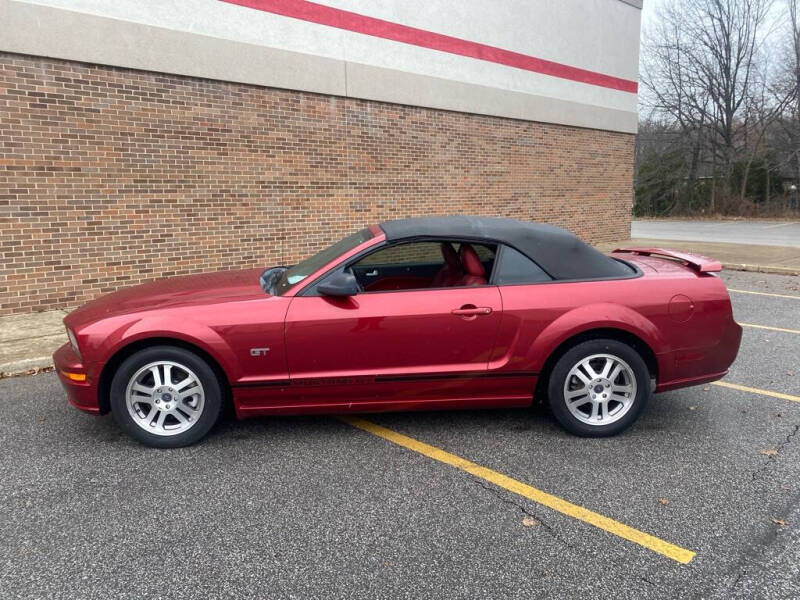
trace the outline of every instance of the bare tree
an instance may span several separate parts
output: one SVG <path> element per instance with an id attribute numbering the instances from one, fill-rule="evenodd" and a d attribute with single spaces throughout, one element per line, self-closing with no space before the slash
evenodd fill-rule
<path id="1" fill-rule="evenodd" d="M 767 54 L 763 54 L 761 59 L 755 66 L 749 87 L 746 91 L 743 116 L 737 127 L 741 141 L 739 149 L 743 166 L 740 184 L 740 201 L 745 199 L 749 175 L 754 161 L 759 157 L 767 157 L 769 152 L 767 135 L 772 131 L 772 125 L 781 118 L 792 104 L 794 99 L 793 86 L 781 85 L 779 77 L 772 72 L 772 65 L 767 59 Z"/>
<path id="2" fill-rule="evenodd" d="M 666 0 L 658 12 L 654 25 L 643 32 L 641 105 L 644 123 L 649 123 L 650 146 L 654 148 L 653 135 L 670 135 L 671 141 L 681 146 L 672 153 L 681 156 L 682 197 L 692 206 L 698 179 L 706 182 L 703 193 L 708 196 L 707 208 L 714 212 L 718 198 L 744 200 L 753 166 L 756 162 L 768 170 L 765 176 L 769 182 L 770 134 L 776 121 L 782 119 L 789 125 L 788 111 L 800 118 L 800 102 L 796 96 L 800 78 L 800 37 L 797 25 L 799 0 L 779 0 L 788 3 L 793 25 L 793 58 L 792 85 L 778 84 L 770 59 L 773 55 L 764 48 L 774 36 L 768 20 L 774 0 Z M 679 210 L 684 204 L 679 197 L 674 204 Z M 800 138 L 800 126 L 792 130 Z"/>
<path id="3" fill-rule="evenodd" d="M 686 181 L 687 201 L 691 203 L 705 131 L 705 116 L 708 110 L 708 97 L 696 85 L 696 60 L 697 50 L 694 40 L 687 36 L 684 27 L 686 16 L 683 3 L 671 0 L 660 8 L 655 26 L 644 34 L 642 58 L 642 107 L 647 114 L 643 122 L 649 123 L 650 146 L 664 146 L 655 142 L 658 134 L 666 135 L 670 132 L 673 145 L 670 151 L 684 156 L 681 166 Z M 677 196 L 674 208 L 681 212 L 681 197 Z M 676 142 L 683 148 L 673 146 Z"/>
<path id="4" fill-rule="evenodd" d="M 779 76 L 776 84 L 787 97 L 786 106 L 779 118 L 780 128 L 773 141 L 778 152 L 781 156 L 781 165 L 789 166 L 794 173 L 794 184 L 800 184 L 800 2 L 796 0 L 785 0 L 785 15 L 788 26 L 787 38 L 784 49 L 783 69 Z"/>

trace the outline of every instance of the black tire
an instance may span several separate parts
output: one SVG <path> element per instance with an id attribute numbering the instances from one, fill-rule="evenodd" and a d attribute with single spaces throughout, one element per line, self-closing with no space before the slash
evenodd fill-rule
<path id="1" fill-rule="evenodd" d="M 555 364 L 548 381 L 548 398 L 551 411 L 560 424 L 570 433 L 584 437 L 603 437 L 615 435 L 629 428 L 639 417 L 652 393 L 649 371 L 645 362 L 637 351 L 625 343 L 611 339 L 597 339 L 580 343 L 566 351 Z M 598 375 L 591 385 L 586 384 L 578 379 L 576 375 L 570 376 L 570 371 L 584 360 L 595 355 L 608 355 L 622 361 L 624 373 L 614 379 L 616 383 L 623 383 L 630 376 L 635 379 L 635 390 L 621 395 L 633 400 L 615 421 L 606 424 L 585 422 L 575 415 L 568 406 L 565 390 L 568 375 L 570 378 L 570 388 L 580 395 L 581 384 L 585 385 L 587 396 L 578 395 L 576 400 L 585 400 L 576 410 L 586 419 L 592 420 L 591 412 L 597 403 L 606 401 L 610 417 L 614 417 L 613 412 L 618 407 L 625 408 L 624 402 L 610 399 L 605 401 L 599 400 L 607 390 L 609 379 Z M 591 365 L 604 364 L 604 358 L 597 358 L 592 361 Z M 598 401 L 591 400 L 595 391 Z M 616 388 L 616 384 L 612 382 L 610 386 Z"/>
<path id="2" fill-rule="evenodd" d="M 119 367 L 113 377 L 110 392 L 110 405 L 112 414 L 121 428 L 132 437 L 144 445 L 161 448 L 175 448 L 194 444 L 206 436 L 218 420 L 222 411 L 223 401 L 221 384 L 214 371 L 205 360 L 192 352 L 178 347 L 160 345 L 143 349 L 128 357 Z M 165 361 L 177 364 L 178 368 L 172 367 L 176 376 L 180 376 L 180 366 L 188 368 L 199 382 L 203 393 L 203 402 L 200 413 L 186 430 L 167 435 L 158 435 L 144 429 L 130 413 L 126 399 L 127 388 L 132 379 L 143 367 L 160 361 Z M 179 416 L 192 422 L 192 416 L 182 412 Z M 168 420 L 178 422 L 174 417 L 167 416 Z M 177 408 L 179 401 L 171 400 Z M 133 405 L 143 407 L 147 405 Z"/>

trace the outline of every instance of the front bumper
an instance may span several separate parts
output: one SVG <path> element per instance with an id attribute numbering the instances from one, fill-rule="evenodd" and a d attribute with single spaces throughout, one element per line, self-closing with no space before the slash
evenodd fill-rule
<path id="1" fill-rule="evenodd" d="M 82 411 L 93 414 L 100 414 L 101 410 L 98 402 L 97 385 L 87 373 L 86 369 L 70 344 L 66 343 L 57 350 L 53 356 L 54 365 L 58 373 L 59 379 L 67 394 L 67 398 L 72 405 Z M 77 381 L 67 376 L 66 373 L 87 375 L 84 381 Z"/>

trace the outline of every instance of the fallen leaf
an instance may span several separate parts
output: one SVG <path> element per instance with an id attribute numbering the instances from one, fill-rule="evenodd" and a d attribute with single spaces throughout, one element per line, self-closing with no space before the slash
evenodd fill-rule
<path id="1" fill-rule="evenodd" d="M 693 411 L 696 410 L 696 406 L 689 406 L 689 410 Z"/>
<path id="2" fill-rule="evenodd" d="M 529 516 L 527 516 L 522 519 L 522 522 L 523 526 L 528 527 L 535 527 L 541 524 L 540 523 L 540 522 L 534 518 Z"/>
<path id="3" fill-rule="evenodd" d="M 788 522 L 784 520 L 776 518 L 775 516 L 771 517 L 771 522 L 777 525 L 782 527 L 788 525 Z"/>
<path id="4" fill-rule="evenodd" d="M 786 375 L 787 374 L 789 376 L 794 376 L 794 372 L 790 371 L 787 371 Z"/>
<path id="5" fill-rule="evenodd" d="M 776 449 L 771 448 L 769 449 L 764 449 L 760 451 L 760 454 L 767 456 L 774 456 L 778 454 L 778 450 Z"/>
<path id="6" fill-rule="evenodd" d="M 708 391 L 710 390 L 710 386 L 705 386 L 703 389 L 703 391 Z"/>
<path id="7" fill-rule="evenodd" d="M 670 500 L 666 498 L 659 498 L 658 502 L 659 501 L 662 505 L 667 506 L 670 502 Z"/>

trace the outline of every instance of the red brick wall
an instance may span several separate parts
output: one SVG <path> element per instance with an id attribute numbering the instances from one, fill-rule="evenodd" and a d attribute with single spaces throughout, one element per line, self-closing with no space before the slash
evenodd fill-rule
<path id="1" fill-rule="evenodd" d="M 548 222 L 567 228 L 591 242 L 628 238 L 632 195 L 633 135 L 441 111 L 0 53 L 0 314 L 74 306 L 97 295 L 144 280 L 185 273 L 292 262 L 355 229 L 384 219 L 426 214 L 485 214 Z"/>

